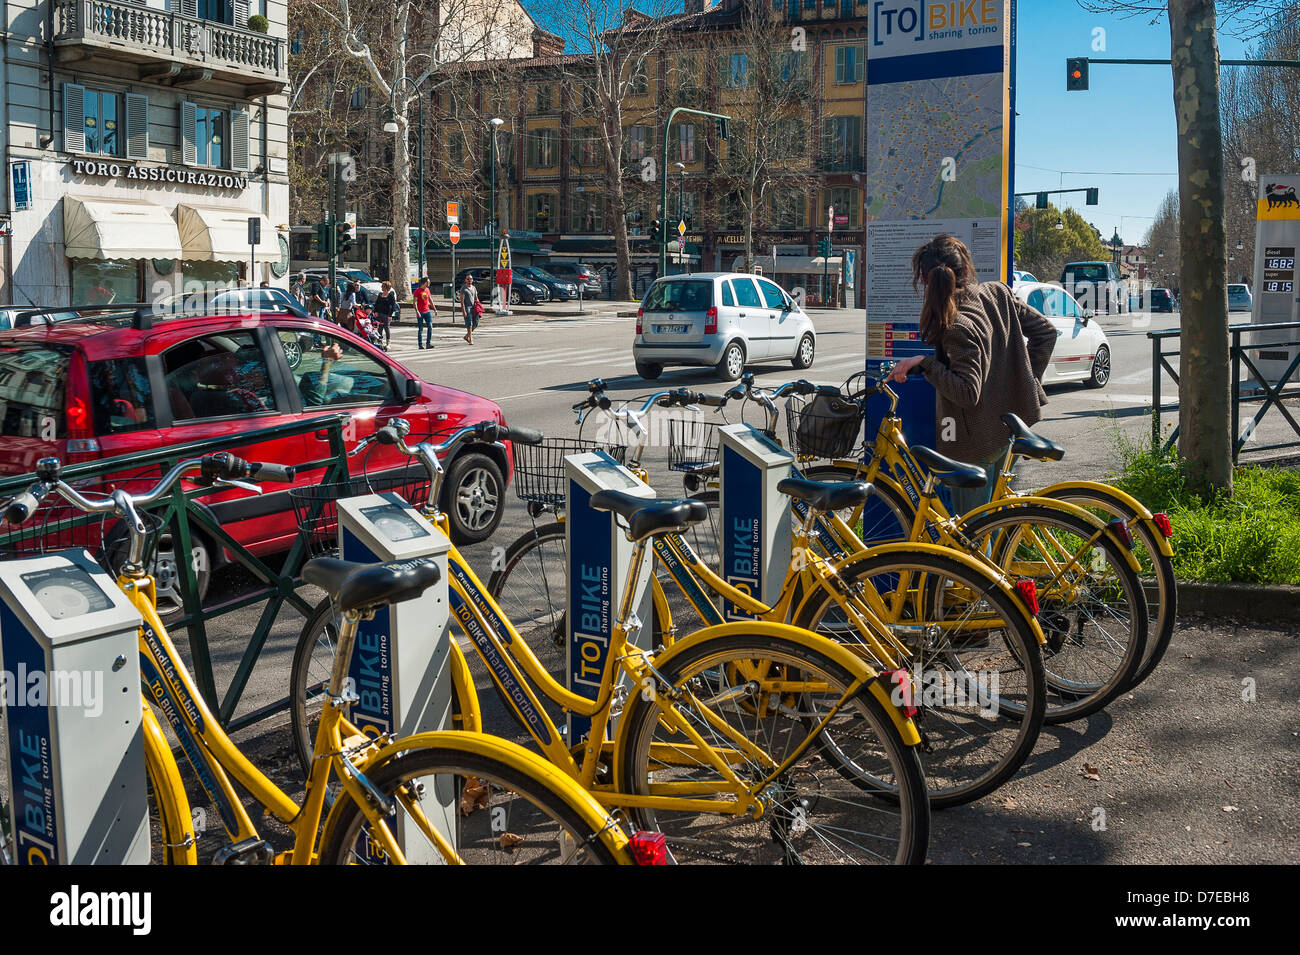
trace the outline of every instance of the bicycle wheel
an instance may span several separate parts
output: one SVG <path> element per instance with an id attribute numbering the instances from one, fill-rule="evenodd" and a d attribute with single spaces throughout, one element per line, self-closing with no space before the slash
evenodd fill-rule
<path id="1" fill-rule="evenodd" d="M 567 598 L 568 555 L 565 523 L 559 520 L 528 529 L 507 548 L 501 568 L 493 571 L 487 583 L 488 591 L 537 658 L 553 676 L 561 678 L 566 666 Z"/>
<path id="2" fill-rule="evenodd" d="M 1147 638 L 1148 613 L 1141 583 L 1129 566 L 1118 543 L 1081 518 L 1041 505 L 1016 505 L 1009 501 L 1007 506 L 977 516 L 961 526 L 979 548 L 1014 579 L 1033 579 L 1036 584 L 1040 625 L 1048 642 L 1043 651 L 1048 688 L 1046 722 L 1055 725 L 1095 713 L 1128 687 L 1142 659 Z"/>
<path id="3" fill-rule="evenodd" d="M 611 846 L 612 834 L 592 827 L 553 784 L 490 756 L 449 747 L 437 746 L 403 752 L 366 774 L 372 784 L 399 807 L 392 828 L 405 834 L 407 858 L 445 861 L 417 820 L 427 814 L 418 804 L 423 794 L 448 793 L 455 811 L 455 833 L 444 833 L 467 864 L 616 864 L 619 860 Z M 369 824 L 356 803 L 349 799 L 340 807 L 321 848 L 322 864 L 386 864 L 386 860 L 369 831 Z"/>
<path id="4" fill-rule="evenodd" d="M 900 542 L 908 540 L 916 510 L 906 496 L 890 483 L 872 481 L 870 497 L 859 507 L 843 509 L 836 514 L 854 530 L 862 541 L 867 544 Z M 866 471 L 846 466 L 831 464 L 808 469 L 803 473 L 807 479 L 822 482 L 843 482 L 863 479 L 859 476 Z"/>
<path id="5" fill-rule="evenodd" d="M 1136 519 L 1132 508 L 1121 499 L 1109 494 L 1102 488 L 1049 488 L 1037 493 L 1042 496 L 1066 501 L 1087 509 L 1104 521 L 1117 517 L 1127 520 L 1134 539 L 1133 553 L 1142 567 L 1141 578 L 1148 609 L 1148 642 L 1141 662 L 1127 689 L 1131 689 L 1144 681 L 1160 663 L 1171 642 L 1177 615 L 1177 585 L 1171 558 L 1161 553 L 1156 536 L 1159 532 L 1148 523 Z"/>
<path id="6" fill-rule="evenodd" d="M 638 827 L 664 831 L 671 853 L 680 861 L 709 861 L 747 864 L 784 862 L 921 864 L 928 846 L 929 812 L 921 766 L 914 748 L 908 748 L 879 701 L 864 686 L 845 698 L 853 677 L 830 658 L 795 641 L 761 634 L 732 634 L 710 639 L 654 662 L 665 683 L 656 697 L 673 699 L 671 715 L 692 727 L 747 785 L 755 786 L 807 740 L 810 732 L 819 733 L 784 772 L 757 793 L 765 805 L 762 817 L 646 807 L 628 809 Z M 728 799 L 727 779 L 681 732 L 670 729 L 652 693 L 634 693 L 624 714 L 623 745 L 616 759 L 621 791 L 644 796 L 661 786 L 691 787 L 700 799 Z M 767 693 L 752 676 L 756 668 L 783 678 L 780 694 Z M 823 756 L 822 735 L 833 732 L 840 762 Z M 843 707 L 818 731 L 830 708 L 843 700 Z M 742 753 L 743 739 L 761 755 Z M 883 791 L 873 785 L 882 779 L 889 788 Z"/>
<path id="7" fill-rule="evenodd" d="M 924 738 L 921 755 L 931 806 L 939 808 L 968 803 L 996 789 L 1016 772 L 1032 752 L 1042 726 L 1047 696 L 1042 657 L 1026 611 L 988 578 L 940 555 L 888 553 L 870 556 L 836 569 L 850 594 L 869 587 L 889 593 L 906 580 L 908 591 L 897 596 L 895 617 L 882 622 L 906 651 L 898 661 L 913 673 L 917 728 Z M 843 643 L 861 643 L 861 637 L 830 592 L 823 589 L 811 594 L 795 624 Z M 865 603 L 859 602 L 854 611 L 869 614 Z"/>

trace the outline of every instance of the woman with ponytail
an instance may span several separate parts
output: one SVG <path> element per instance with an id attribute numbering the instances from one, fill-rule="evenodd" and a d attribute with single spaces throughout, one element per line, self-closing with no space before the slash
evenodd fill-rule
<path id="1" fill-rule="evenodd" d="M 1011 411 L 1031 425 L 1041 419 L 1040 407 L 1048 401 L 1040 383 L 1058 335 L 1050 320 L 1015 297 L 1004 283 L 978 281 L 969 251 L 959 239 L 947 234 L 938 236 L 917 250 L 912 258 L 913 290 L 925 289 L 919 325 L 922 341 L 934 348 L 934 355 L 903 358 L 890 374 L 890 380 L 900 382 L 915 370 L 923 374 L 937 391 L 937 451 L 957 460 L 985 468 L 991 478 L 986 488 L 952 490 L 956 513 L 964 513 L 991 500 L 993 480 L 1009 446 L 1009 435 L 1000 415 Z"/>

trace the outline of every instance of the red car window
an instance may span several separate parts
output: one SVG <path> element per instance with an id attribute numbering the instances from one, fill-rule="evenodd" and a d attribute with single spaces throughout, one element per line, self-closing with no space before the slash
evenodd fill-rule
<path id="1" fill-rule="evenodd" d="M 163 353 L 164 372 L 174 419 L 179 420 L 245 415 L 275 410 L 276 404 L 265 359 L 251 331 L 229 331 L 189 340 Z"/>

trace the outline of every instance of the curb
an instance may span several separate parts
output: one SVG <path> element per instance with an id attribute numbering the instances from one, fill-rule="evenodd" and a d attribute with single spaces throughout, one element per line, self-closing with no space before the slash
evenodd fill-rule
<path id="1" fill-rule="evenodd" d="M 1178 609 L 1180 615 L 1186 614 L 1210 616 L 1234 616 L 1267 621 L 1294 621 L 1300 611 L 1300 587 L 1286 585 L 1233 583 L 1214 583 L 1178 581 Z"/>

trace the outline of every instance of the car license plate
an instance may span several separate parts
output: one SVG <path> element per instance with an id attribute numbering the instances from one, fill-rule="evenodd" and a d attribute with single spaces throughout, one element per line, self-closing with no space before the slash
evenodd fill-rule
<path id="1" fill-rule="evenodd" d="M 654 326 L 655 332 L 661 334 L 678 333 L 682 333 L 686 332 L 689 326 L 685 324 L 669 324 L 665 325 L 658 325 Z"/>

